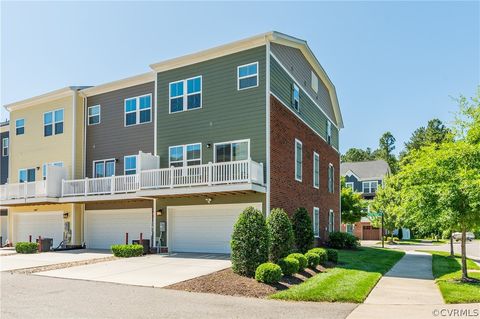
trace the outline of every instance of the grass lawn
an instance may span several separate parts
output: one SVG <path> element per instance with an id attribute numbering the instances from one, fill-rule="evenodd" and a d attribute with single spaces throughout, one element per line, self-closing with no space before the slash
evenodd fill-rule
<path id="1" fill-rule="evenodd" d="M 405 254 L 401 251 L 385 249 L 363 247 L 356 250 L 339 250 L 339 262 L 335 268 L 330 268 L 326 272 L 318 274 L 301 284 L 294 286 L 287 290 L 276 293 L 269 297 L 275 299 L 302 301 L 307 301 L 350 302 L 359 303 L 363 302 L 381 277 L 385 273 Z"/>
<path id="2" fill-rule="evenodd" d="M 432 264 L 432 271 L 441 292 L 446 303 L 473 303 L 480 302 L 480 283 L 464 283 L 460 281 L 461 277 L 461 258 L 457 255 L 455 258 L 450 256 L 448 252 L 432 251 L 425 251 L 433 255 Z M 480 267 L 474 261 L 467 259 L 467 266 L 469 270 L 469 276 L 480 280 Z"/>
<path id="3" fill-rule="evenodd" d="M 402 240 L 396 241 L 392 244 L 395 245 L 421 245 L 428 244 L 437 245 L 441 245 L 445 244 L 449 242 L 448 240 L 440 239 L 437 241 L 430 239 L 410 239 L 408 240 Z M 385 244 L 389 244 L 388 241 L 385 241 Z M 377 244 L 381 244 L 381 241 L 377 243 Z"/>

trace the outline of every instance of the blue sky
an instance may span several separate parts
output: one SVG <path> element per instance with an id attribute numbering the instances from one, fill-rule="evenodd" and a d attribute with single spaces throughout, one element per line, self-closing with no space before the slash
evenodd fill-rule
<path id="1" fill-rule="evenodd" d="M 336 86 L 345 126 L 341 133 L 341 152 L 351 147 L 377 147 L 379 135 L 388 130 L 397 138 L 397 150 L 401 149 L 413 130 L 435 117 L 447 122 L 451 121 L 456 105 L 452 98 L 462 93 L 471 97 L 480 81 L 480 5 L 478 1 L 462 2 L 295 2 L 234 3 L 206 2 L 184 3 L 142 2 L 31 2 L 1 2 L 1 85 L 0 100 L 2 105 L 69 85 L 95 85 L 148 71 L 148 65 L 162 60 L 197 51 L 274 29 L 306 40 Z M 2 107 L 0 121 L 8 116 Z"/>

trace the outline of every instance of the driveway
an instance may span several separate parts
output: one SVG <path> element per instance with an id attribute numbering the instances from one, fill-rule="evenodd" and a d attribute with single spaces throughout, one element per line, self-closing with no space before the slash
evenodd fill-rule
<path id="1" fill-rule="evenodd" d="M 228 255 L 214 254 L 183 253 L 168 255 L 149 255 L 141 257 L 116 259 L 116 260 L 93 264 L 48 271 L 36 273 L 35 275 L 61 278 L 86 280 L 153 287 L 163 287 L 186 280 L 205 275 L 230 267 L 231 263 Z"/>
<path id="2" fill-rule="evenodd" d="M 82 249 L 76 250 L 50 252 L 46 252 L 34 254 L 17 254 L 6 256 L 0 256 L 0 271 L 8 271 L 36 267 L 59 264 L 63 263 L 90 260 L 112 256 L 111 252 L 99 250 L 89 250 Z"/>

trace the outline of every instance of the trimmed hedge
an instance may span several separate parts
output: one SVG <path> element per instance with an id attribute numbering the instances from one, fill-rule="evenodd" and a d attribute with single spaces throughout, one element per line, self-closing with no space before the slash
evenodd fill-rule
<path id="1" fill-rule="evenodd" d="M 328 261 L 336 263 L 338 262 L 338 252 L 337 250 L 328 248 L 326 251 L 327 251 L 327 257 Z"/>
<path id="2" fill-rule="evenodd" d="M 25 242 L 19 242 L 15 244 L 15 249 L 17 253 L 26 254 L 28 254 L 37 253 L 38 249 L 38 245 L 37 243 Z"/>
<path id="3" fill-rule="evenodd" d="M 302 253 L 306 252 L 313 247 L 314 239 L 314 235 L 312 227 L 312 222 L 310 216 L 308 212 L 305 208 L 298 208 L 293 217 L 293 223 L 292 221 L 294 231 L 295 241 L 295 245 L 298 251 Z"/>
<path id="4" fill-rule="evenodd" d="M 254 276 L 257 268 L 261 264 L 267 262 L 268 258 L 268 249 L 269 245 L 268 238 L 268 231 L 265 218 L 262 212 L 252 207 L 247 207 L 239 216 L 234 226 L 231 242 L 231 254 L 232 270 L 237 274 L 250 277 Z"/>
<path id="5" fill-rule="evenodd" d="M 311 252 L 307 252 L 305 255 L 305 256 L 307 260 L 308 267 L 313 269 L 317 267 L 318 266 L 320 261 L 320 257 L 318 254 Z"/>
<path id="6" fill-rule="evenodd" d="M 287 213 L 283 209 L 275 208 L 271 212 L 267 219 L 267 225 L 269 236 L 269 261 L 276 262 L 280 259 L 286 256 L 291 252 L 294 241 L 294 237 L 292 225 Z"/>
<path id="7" fill-rule="evenodd" d="M 284 275 L 291 275 L 298 272 L 299 270 L 300 264 L 298 260 L 294 258 L 288 257 L 284 257 L 286 258 L 279 259 L 278 263 L 277 263 L 281 268 Z"/>
<path id="8" fill-rule="evenodd" d="M 319 264 L 320 264 L 324 265 L 327 260 L 327 250 L 323 248 L 317 247 L 309 250 L 308 253 L 314 253 L 318 255 L 319 257 Z"/>
<path id="9" fill-rule="evenodd" d="M 144 250 L 143 246 L 138 244 L 134 244 L 130 245 L 123 244 L 121 245 L 113 245 L 111 246 L 111 250 L 116 257 L 126 257 L 124 258 L 142 256 L 143 254 L 143 250 Z"/>
<path id="10" fill-rule="evenodd" d="M 269 284 L 277 283 L 282 277 L 282 270 L 280 266 L 276 264 L 269 262 L 262 264 L 258 266 L 255 272 L 255 278 L 257 281 Z"/>
<path id="11" fill-rule="evenodd" d="M 327 243 L 328 246 L 332 248 L 345 249 L 354 249 L 358 247 L 360 245 L 358 239 L 354 236 L 348 233 L 342 232 L 331 232 L 329 235 L 329 239 Z"/>
<path id="12" fill-rule="evenodd" d="M 299 271 L 302 271 L 307 267 L 308 263 L 307 259 L 303 254 L 299 253 L 293 253 L 289 255 L 288 254 L 287 258 L 292 258 L 296 259 L 299 263 Z"/>

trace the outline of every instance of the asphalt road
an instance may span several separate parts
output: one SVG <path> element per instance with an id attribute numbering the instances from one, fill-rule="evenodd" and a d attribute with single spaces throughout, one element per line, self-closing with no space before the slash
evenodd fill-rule
<path id="1" fill-rule="evenodd" d="M 358 305 L 354 304 L 286 302 L 249 298 L 193 293 L 156 288 L 142 287 L 87 281 L 51 278 L 32 275 L 13 274 L 3 271 L 0 275 L 1 293 L 0 298 L 0 315 L 1 319 L 22 318 L 47 318 L 51 319 L 62 318 L 193 318 L 325 318 L 333 319 L 340 318 L 346 318 Z"/>

